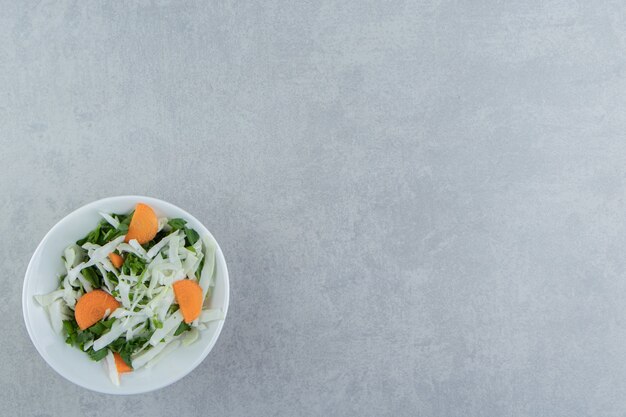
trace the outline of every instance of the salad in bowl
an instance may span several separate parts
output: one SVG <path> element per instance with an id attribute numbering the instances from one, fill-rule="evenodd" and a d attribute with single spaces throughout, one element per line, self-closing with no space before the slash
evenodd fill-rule
<path id="1" fill-rule="evenodd" d="M 81 352 L 87 360 L 102 363 L 104 371 L 114 386 L 123 385 L 125 376 L 149 370 L 172 352 L 187 349 L 201 338 L 201 334 L 213 324 L 225 320 L 225 308 L 212 306 L 212 296 L 215 285 L 217 244 L 210 234 L 197 229 L 183 218 L 159 216 L 149 204 L 138 202 L 130 212 L 99 212 L 101 219 L 86 235 L 67 246 L 60 254 L 64 271 L 56 277 L 58 284 L 52 292 L 32 295 L 37 305 L 45 309 L 53 332 L 68 345 Z"/>

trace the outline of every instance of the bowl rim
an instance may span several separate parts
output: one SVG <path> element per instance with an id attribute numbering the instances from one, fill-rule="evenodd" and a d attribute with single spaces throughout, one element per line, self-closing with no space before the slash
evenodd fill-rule
<path id="1" fill-rule="evenodd" d="M 22 290 L 22 310 L 24 322 L 30 339 L 40 355 L 49 366 L 66 380 L 91 391 L 101 393 L 115 395 L 129 395 L 140 394 L 161 389 L 180 380 L 196 369 L 208 355 L 215 345 L 224 325 L 228 311 L 230 294 L 229 275 L 226 260 L 219 244 L 213 235 L 203 223 L 185 210 L 176 205 L 154 197 L 138 195 L 118 195 L 99 199 L 81 206 L 70 212 L 55 223 L 42 238 L 31 256 L 25 272 Z M 73 216 L 80 212 L 95 209 L 100 205 L 119 200 L 128 200 L 150 204 L 151 200 L 160 206 L 180 211 L 182 215 L 197 222 L 202 227 L 200 231 L 209 235 L 213 240 L 216 246 L 216 262 L 221 262 L 221 267 L 223 267 L 224 291 L 223 305 L 224 319 L 219 321 L 216 330 L 200 354 L 192 362 L 188 370 L 173 378 L 146 388 L 138 387 L 139 388 L 128 387 L 123 391 L 112 385 L 110 390 L 91 387 L 74 380 L 59 369 L 52 360 L 44 349 L 35 341 L 34 332 L 29 322 L 29 311 L 27 307 L 27 284 L 32 273 L 33 262 L 47 240 L 54 231 L 59 228 Z"/>

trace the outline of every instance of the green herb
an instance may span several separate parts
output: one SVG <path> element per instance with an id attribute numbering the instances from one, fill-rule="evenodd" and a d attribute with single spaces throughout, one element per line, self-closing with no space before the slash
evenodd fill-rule
<path id="1" fill-rule="evenodd" d="M 90 330 L 87 330 L 83 331 L 78 331 L 76 334 L 75 342 L 80 349 L 83 349 L 84 345 L 86 342 L 94 340 L 94 334 L 89 331 Z"/>
<path id="2" fill-rule="evenodd" d="M 115 318 L 111 318 L 106 320 L 100 321 L 95 324 L 88 329 L 89 331 L 95 335 L 99 336 L 103 334 L 111 328 L 113 324 L 116 319 Z"/>
<path id="3" fill-rule="evenodd" d="M 187 244 L 189 245 L 193 245 L 199 240 L 199 236 L 197 232 L 193 229 L 189 228 L 185 228 L 186 238 Z"/>
<path id="4" fill-rule="evenodd" d="M 76 333 L 78 327 L 75 321 L 65 320 L 63 322 L 63 327 L 65 332 L 68 336 L 72 334 Z"/>
<path id="5" fill-rule="evenodd" d="M 110 228 L 104 235 L 102 239 L 103 241 L 108 242 L 114 239 L 115 238 L 118 231 L 116 229 Z"/>
<path id="6" fill-rule="evenodd" d="M 75 320 L 63 320 L 63 328 L 66 335 L 66 339 L 65 340 L 68 345 L 74 346 L 77 344 L 76 341 L 77 333 L 79 330 L 78 326 Z"/>
<path id="7" fill-rule="evenodd" d="M 188 324 L 184 322 L 181 322 L 174 334 L 174 336 L 177 336 L 181 334 L 186 331 L 190 330 L 191 328 L 192 327 Z"/>
<path id="8" fill-rule="evenodd" d="M 191 246 L 196 243 L 199 239 L 199 234 L 195 230 L 190 228 L 186 226 L 187 222 L 183 219 L 179 218 L 175 218 L 168 221 L 168 225 L 174 230 L 182 230 L 185 234 L 186 242 L 186 246 Z"/>
<path id="9" fill-rule="evenodd" d="M 152 318 L 152 322 L 153 326 L 157 329 L 159 329 L 163 328 L 163 324 L 156 316 Z"/>
<path id="10" fill-rule="evenodd" d="M 97 244 L 100 234 L 102 223 L 100 223 L 96 228 L 89 232 L 87 236 L 82 239 L 79 240 L 75 243 L 80 246 L 81 246 L 87 242 Z"/>
<path id="11" fill-rule="evenodd" d="M 123 351 L 119 352 L 122 359 L 128 366 L 132 368 L 132 364 L 131 353 L 127 350 L 121 350 Z"/>
<path id="12" fill-rule="evenodd" d="M 205 257 L 203 257 L 200 262 L 197 269 L 196 268 L 196 272 L 195 276 L 199 278 L 205 262 Z"/>
<path id="13" fill-rule="evenodd" d="M 124 226 L 128 227 L 134 213 L 134 210 L 129 213 L 130 214 L 125 215 L 121 214 L 114 214 L 115 218 L 116 216 L 119 222 L 120 220 L 120 226 Z"/>
<path id="14" fill-rule="evenodd" d="M 113 214 L 113 217 L 116 217 L 120 223 L 119 225 L 111 235 L 109 241 L 126 234 L 128 232 L 128 228 L 133 215 L 134 211 L 127 215 Z"/>
<path id="15" fill-rule="evenodd" d="M 120 337 L 111 343 L 110 342 L 109 347 L 112 351 L 117 352 L 126 344 L 126 340 L 124 336 Z"/>
<path id="16" fill-rule="evenodd" d="M 107 276 L 110 282 L 115 286 L 119 283 L 118 279 L 115 275 L 114 273 L 109 271 L 108 273 L 107 271 Z"/>
<path id="17" fill-rule="evenodd" d="M 185 228 L 186 222 L 184 219 L 178 218 L 173 218 L 168 221 L 168 225 L 170 225 L 171 226 L 173 230 L 177 230 Z"/>
<path id="18" fill-rule="evenodd" d="M 165 237 L 168 233 L 163 229 L 157 233 L 153 239 L 148 242 L 144 245 L 141 245 L 147 250 L 151 249 L 154 245 Z"/>
<path id="19" fill-rule="evenodd" d="M 91 329 L 81 330 L 74 319 L 63 321 L 63 328 L 66 335 L 66 343 L 72 346 L 77 347 L 83 350 L 85 343 L 94 340 L 95 336 L 91 331 Z"/>
<path id="20" fill-rule="evenodd" d="M 95 361 L 99 361 L 106 357 L 108 353 L 108 349 L 106 347 L 96 351 L 91 347 L 87 350 L 87 353 L 91 359 Z"/>
<path id="21" fill-rule="evenodd" d="M 148 340 L 147 338 L 143 337 L 136 338 L 130 341 L 126 341 L 125 337 L 120 337 L 110 344 L 109 347 L 113 352 L 119 353 L 123 360 L 128 365 L 132 368 L 132 364 L 131 355 L 136 351 L 140 349 Z"/>
<path id="22" fill-rule="evenodd" d="M 99 288 L 103 285 L 102 284 L 99 273 L 95 267 L 93 266 L 86 268 L 82 269 L 81 274 L 82 272 L 83 277 L 95 288 Z"/>
<path id="23" fill-rule="evenodd" d="M 116 234 L 121 235 L 125 234 L 128 232 L 129 224 L 127 224 L 121 223 L 118 228 L 117 231 L 119 232 Z M 130 217 L 129 218 L 130 220 Z"/>
<path id="24" fill-rule="evenodd" d="M 104 220 L 102 220 L 98 226 L 94 229 L 85 237 L 75 242 L 80 246 L 88 242 L 96 244 L 103 245 L 118 237 L 127 233 L 129 224 L 132 217 L 132 213 L 128 215 L 112 214 L 112 217 L 116 218 L 120 221 L 120 225 L 116 228 Z"/>
<path id="25" fill-rule="evenodd" d="M 132 274 L 133 275 L 141 275 L 146 268 L 146 261 L 132 253 L 128 253 L 124 261 L 122 268 L 122 273 L 128 275 Z"/>
<path id="26" fill-rule="evenodd" d="M 81 246 L 88 242 L 94 244 L 103 245 L 118 237 L 127 233 L 129 224 L 132 218 L 133 211 L 128 215 L 112 214 L 112 217 L 117 218 L 120 224 L 116 229 L 111 225 L 107 221 L 103 220 L 83 238 L 76 242 L 77 245 Z"/>

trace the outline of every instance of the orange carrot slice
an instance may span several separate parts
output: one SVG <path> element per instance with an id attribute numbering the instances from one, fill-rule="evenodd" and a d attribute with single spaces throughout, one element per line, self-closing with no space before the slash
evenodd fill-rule
<path id="1" fill-rule="evenodd" d="M 113 355 L 118 373 L 125 373 L 132 372 L 133 370 L 122 358 L 120 354 L 116 352 L 115 351 Z"/>
<path id="2" fill-rule="evenodd" d="M 190 323 L 194 320 L 199 317 L 202 309 L 202 289 L 197 282 L 189 279 L 185 279 L 174 282 L 173 286 L 175 297 L 183 316 L 185 323 Z"/>
<path id="3" fill-rule="evenodd" d="M 126 233 L 125 242 L 128 242 L 133 239 L 137 240 L 139 244 L 144 244 L 150 241 L 156 236 L 158 228 L 158 220 L 156 214 L 150 206 L 142 203 L 138 203 L 135 208 L 135 211 L 129 225 L 127 235 Z"/>
<path id="4" fill-rule="evenodd" d="M 114 266 L 119 269 L 123 264 L 124 260 L 121 256 L 117 254 L 112 252 L 108 256 Z"/>
<path id="5" fill-rule="evenodd" d="M 114 297 L 102 290 L 94 290 L 83 295 L 77 302 L 75 308 L 75 318 L 78 325 L 81 330 L 85 330 L 99 321 L 104 317 L 106 310 L 114 311 L 120 304 Z"/>

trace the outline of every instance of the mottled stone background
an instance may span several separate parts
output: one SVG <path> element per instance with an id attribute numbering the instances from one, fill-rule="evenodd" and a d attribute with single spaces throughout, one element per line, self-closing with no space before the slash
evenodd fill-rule
<path id="1" fill-rule="evenodd" d="M 2 294 L 0 305 L 0 416 L 103 416 L 625 416 L 626 407 L 626 4 L 621 1 L 205 1 L 0 1 L 0 251 Z M 31 254 L 47 230 L 72 209 L 104 196 L 136 193 L 162 198 L 185 208 L 206 224 L 221 243 L 231 271 L 231 310 L 219 342 L 203 364 L 182 381 L 158 392 L 127 398 L 93 394 L 66 381 L 45 364 L 31 344 L 23 324 L 20 301 L 23 276 Z"/>

